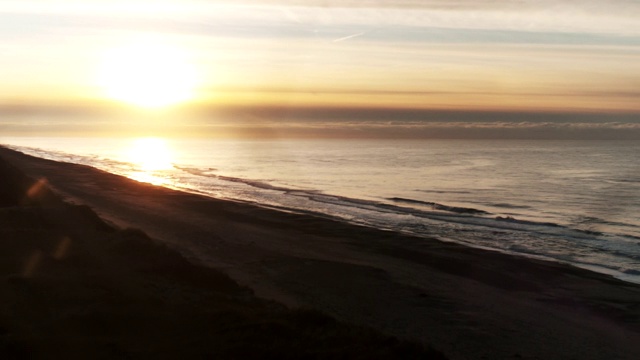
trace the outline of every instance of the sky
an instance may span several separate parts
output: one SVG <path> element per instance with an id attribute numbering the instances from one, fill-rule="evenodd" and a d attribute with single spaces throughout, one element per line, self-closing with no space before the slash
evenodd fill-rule
<path id="1" fill-rule="evenodd" d="M 318 137 L 589 138 L 640 139 L 640 1 L 632 0 L 536 0 L 505 0 L 483 1 L 455 0 L 380 0 L 344 1 L 319 0 L 171 1 L 94 1 L 2 0 L 0 10 L 0 132 L 13 135 L 112 135 L 141 134 L 187 136 Z"/>

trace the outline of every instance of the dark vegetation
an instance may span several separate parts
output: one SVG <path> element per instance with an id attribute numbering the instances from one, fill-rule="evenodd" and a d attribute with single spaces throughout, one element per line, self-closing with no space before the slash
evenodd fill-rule
<path id="1" fill-rule="evenodd" d="M 115 228 L 104 222 L 89 207 L 69 204 L 58 198 L 43 181 L 33 181 L 0 158 L 0 359 L 65 358 L 100 359 L 174 358 L 249 359 L 381 359 L 396 358 L 444 359 L 440 353 L 419 344 L 396 339 L 367 328 L 345 324 L 314 310 L 291 310 L 279 304 L 256 298 L 249 289 L 242 287 L 221 272 L 191 264 L 184 257 L 151 239 L 139 230 Z"/>

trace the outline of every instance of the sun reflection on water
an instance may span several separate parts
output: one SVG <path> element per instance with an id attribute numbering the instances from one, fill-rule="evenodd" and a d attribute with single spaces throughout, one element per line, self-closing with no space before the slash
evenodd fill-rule
<path id="1" fill-rule="evenodd" d="M 141 138 L 135 140 L 132 145 L 128 150 L 127 157 L 134 166 L 134 170 L 129 175 L 130 178 L 142 182 L 150 183 L 156 185 L 164 185 L 169 183 L 169 179 L 159 175 L 159 173 L 173 168 L 173 158 L 171 150 L 164 139 L 156 138 Z"/>

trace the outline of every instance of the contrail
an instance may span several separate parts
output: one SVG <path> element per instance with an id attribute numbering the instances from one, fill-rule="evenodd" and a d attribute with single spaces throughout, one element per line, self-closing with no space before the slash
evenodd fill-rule
<path id="1" fill-rule="evenodd" d="M 362 32 L 354 34 L 340 38 L 334 40 L 331 42 L 339 42 L 353 38 L 360 36 L 361 36 L 367 33 L 366 31 L 364 32 Z"/>

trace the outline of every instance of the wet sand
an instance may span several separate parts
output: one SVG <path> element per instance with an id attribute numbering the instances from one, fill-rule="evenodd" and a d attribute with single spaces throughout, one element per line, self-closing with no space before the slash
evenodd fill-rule
<path id="1" fill-rule="evenodd" d="M 430 344 L 453 359 L 510 358 L 539 359 L 640 359 L 640 287 L 603 275 L 565 265 L 513 256 L 353 225 L 326 218 L 277 211 L 250 204 L 220 200 L 140 183 L 84 166 L 43 160 L 0 148 L 0 156 L 34 178 L 44 179 L 50 188 L 68 202 L 87 206 L 115 228 L 139 228 L 152 238 L 177 251 L 192 263 L 220 270 L 242 285 L 251 288 L 260 297 L 295 307 L 318 309 L 347 322 L 369 326 L 398 337 Z"/>

